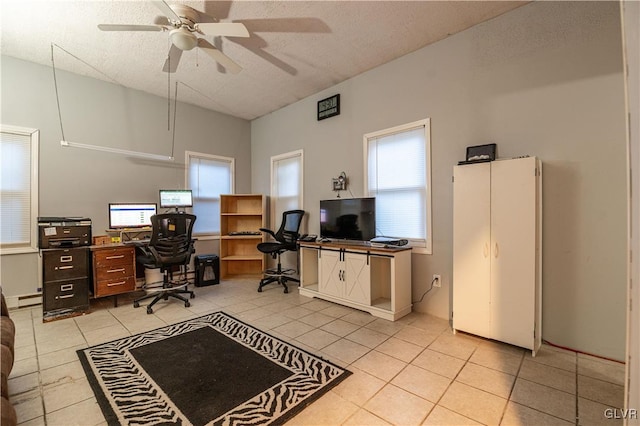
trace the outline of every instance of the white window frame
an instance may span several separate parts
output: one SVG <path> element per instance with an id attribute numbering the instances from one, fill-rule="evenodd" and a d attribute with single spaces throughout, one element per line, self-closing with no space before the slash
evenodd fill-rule
<path id="1" fill-rule="evenodd" d="M 277 155 L 271 157 L 270 164 L 270 196 L 271 200 L 270 205 L 270 215 L 271 229 L 275 229 L 280 225 L 281 215 L 276 218 L 276 205 L 275 198 L 277 198 L 277 192 L 275 174 L 276 169 L 275 167 L 275 163 L 282 160 L 298 157 L 300 158 L 300 169 L 299 184 L 300 192 L 298 195 L 298 209 L 303 209 L 304 191 L 304 153 L 302 149 L 293 151 Z"/>
<path id="2" fill-rule="evenodd" d="M 424 119 L 382 130 L 365 134 L 363 137 L 364 171 L 364 191 L 367 196 L 373 196 L 369 191 L 368 177 L 369 167 L 368 149 L 370 140 L 423 127 L 425 132 L 425 153 L 426 157 L 425 162 L 425 183 L 425 198 L 426 204 L 424 221 L 425 219 L 426 238 L 423 240 L 409 239 L 409 243 L 413 248 L 413 253 L 424 254 L 432 254 L 433 235 L 432 218 L 432 196 L 431 173 L 431 143 L 430 118 Z M 399 174 L 403 165 L 399 165 Z"/>
<path id="3" fill-rule="evenodd" d="M 39 187 L 39 129 L 27 128 L 2 124 L 0 127 L 0 133 L 11 133 L 30 137 L 31 152 L 30 159 L 30 232 L 30 240 L 28 244 L 17 246 L 8 245 L 4 248 L 0 243 L 0 255 L 10 254 L 33 253 L 38 251 L 38 229 L 37 222 L 39 207 L 38 201 L 39 197 L 38 191 Z"/>
<path id="4" fill-rule="evenodd" d="M 230 165 L 230 184 L 231 194 L 235 194 L 235 158 L 216 155 L 190 151 L 185 151 L 185 188 L 192 189 L 189 185 L 190 179 L 189 173 L 190 171 L 190 160 L 193 158 L 207 159 L 208 160 L 223 162 L 228 162 Z M 197 235 L 199 240 L 220 240 L 220 234 L 212 233 L 199 233 Z"/>

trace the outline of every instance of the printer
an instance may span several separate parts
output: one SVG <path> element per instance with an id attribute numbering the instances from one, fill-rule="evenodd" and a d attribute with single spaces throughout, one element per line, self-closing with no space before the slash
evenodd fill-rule
<path id="1" fill-rule="evenodd" d="M 40 249 L 70 248 L 91 245 L 92 238 L 91 235 L 91 218 L 63 217 L 38 217 L 39 239 L 39 245 Z"/>

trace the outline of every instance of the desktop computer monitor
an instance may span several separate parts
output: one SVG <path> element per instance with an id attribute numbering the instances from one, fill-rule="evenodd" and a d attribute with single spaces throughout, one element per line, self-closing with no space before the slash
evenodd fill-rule
<path id="1" fill-rule="evenodd" d="M 159 190 L 160 208 L 176 208 L 176 209 L 189 207 L 193 206 L 192 194 L 192 190 Z"/>
<path id="2" fill-rule="evenodd" d="M 117 229 L 136 228 L 151 227 L 151 216 L 155 215 L 157 211 L 157 204 L 153 203 L 109 203 L 109 225 L 110 229 Z"/>

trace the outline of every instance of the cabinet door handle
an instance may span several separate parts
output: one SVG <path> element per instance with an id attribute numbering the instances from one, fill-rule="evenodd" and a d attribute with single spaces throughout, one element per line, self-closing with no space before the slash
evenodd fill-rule
<path id="1" fill-rule="evenodd" d="M 108 283 L 107 286 L 109 287 L 113 286 L 117 286 L 122 285 L 126 283 L 126 281 L 122 281 L 120 282 Z"/>
<path id="2" fill-rule="evenodd" d="M 498 258 L 499 254 L 499 247 L 497 242 L 495 245 L 494 253 L 494 257 L 497 258 Z"/>
<path id="3" fill-rule="evenodd" d="M 71 265 L 70 266 L 66 266 L 56 267 L 57 270 L 65 270 L 72 269 L 75 267 Z"/>
<path id="4" fill-rule="evenodd" d="M 118 268 L 120 269 L 107 270 L 107 273 L 124 272 L 125 270 L 125 268 Z"/>
<path id="5" fill-rule="evenodd" d="M 115 255 L 113 256 L 107 256 L 106 258 L 107 260 L 116 259 L 124 258 L 124 255 Z"/>
<path id="6" fill-rule="evenodd" d="M 57 296 L 56 299 L 65 299 L 74 297 L 74 295 L 73 294 L 69 295 Z"/>
<path id="7" fill-rule="evenodd" d="M 66 256 L 60 256 L 60 262 L 71 262 L 73 260 L 73 256 L 72 255 L 68 255 Z"/>

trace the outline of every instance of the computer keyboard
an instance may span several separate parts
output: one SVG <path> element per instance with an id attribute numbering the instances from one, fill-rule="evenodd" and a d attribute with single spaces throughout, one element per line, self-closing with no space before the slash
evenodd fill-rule
<path id="1" fill-rule="evenodd" d="M 150 240 L 151 239 L 143 239 L 141 240 L 132 240 L 124 241 L 123 244 L 128 245 L 145 246 L 149 244 Z"/>

